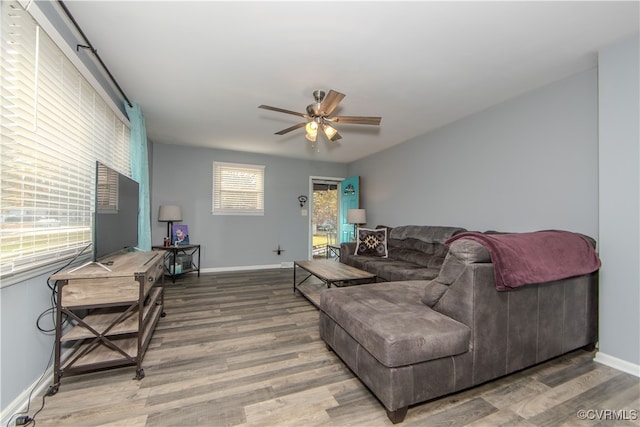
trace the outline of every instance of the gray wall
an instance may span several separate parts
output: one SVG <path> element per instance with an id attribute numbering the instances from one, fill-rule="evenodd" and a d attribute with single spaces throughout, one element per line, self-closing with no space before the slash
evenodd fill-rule
<path id="1" fill-rule="evenodd" d="M 461 226 L 471 230 L 529 231 L 552 228 L 580 232 L 598 238 L 598 149 L 597 70 L 590 70 L 534 91 L 350 165 L 348 174 L 361 176 L 362 200 L 370 225 L 428 224 Z"/>
<path id="2" fill-rule="evenodd" d="M 638 36 L 600 51 L 599 59 L 600 141 L 599 162 L 600 174 L 600 253 L 604 261 L 600 277 L 601 296 L 600 301 L 600 352 L 597 359 L 609 356 L 635 364 L 636 375 L 640 375 L 640 265 L 640 120 L 640 87 L 639 83 L 640 69 L 640 42 Z"/>
<path id="3" fill-rule="evenodd" d="M 293 159 L 212 149 L 160 144 L 154 144 L 152 180 L 152 244 L 161 244 L 166 232 L 166 223 L 157 222 L 158 206 L 165 204 L 176 204 L 181 206 L 183 211 L 183 223 L 189 226 L 190 241 L 201 245 L 201 267 L 205 269 L 226 269 L 238 267 L 279 265 L 284 262 L 308 258 L 308 245 L 309 234 L 308 217 L 301 216 L 298 195 L 309 195 L 309 176 L 346 177 L 346 165 Z M 265 216 L 242 216 L 212 215 L 212 170 L 214 161 L 265 165 Z M 286 251 L 279 255 L 273 252 L 279 246 Z"/>
<path id="4" fill-rule="evenodd" d="M 0 378 L 0 407 L 3 411 L 17 396 L 26 391 L 45 371 L 53 354 L 54 339 L 52 334 L 43 334 L 36 328 L 36 322 L 39 316 L 52 306 L 51 299 L 51 291 L 47 286 L 48 273 L 0 289 Z M 44 329 L 51 329 L 55 326 L 51 315 L 45 315 L 39 325 Z M 51 384 L 50 377 L 44 380 L 47 386 Z M 32 407 L 37 403 L 32 402 Z"/>

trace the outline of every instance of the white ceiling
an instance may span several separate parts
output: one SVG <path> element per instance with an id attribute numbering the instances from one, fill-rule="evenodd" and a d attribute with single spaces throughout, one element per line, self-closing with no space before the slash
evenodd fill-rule
<path id="1" fill-rule="evenodd" d="M 374 2 L 362 1 L 334 2 L 108 1 L 70 1 L 64 2 L 128 97 L 141 105 L 146 121 L 148 138 L 155 143 L 180 144 L 340 162 L 350 162 L 412 138 L 530 90 L 596 66 L 598 49 L 639 32 L 639 2 L 575 2 Z M 336 124 L 343 137 L 338 143 L 320 142 L 318 152 L 311 151 L 302 128 L 281 137 L 273 133 L 298 123 L 299 117 L 256 108 L 260 103 L 301 112 L 313 101 L 312 91 L 333 89 L 346 94 L 336 113 L 340 115 L 382 116 L 381 126 Z"/>

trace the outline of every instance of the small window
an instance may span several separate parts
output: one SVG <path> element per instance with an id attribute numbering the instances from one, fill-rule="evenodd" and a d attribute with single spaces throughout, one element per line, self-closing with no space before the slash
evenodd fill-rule
<path id="1" fill-rule="evenodd" d="M 264 173 L 265 167 L 261 165 L 254 165 L 213 162 L 213 178 L 212 213 L 228 215 L 264 215 Z"/>

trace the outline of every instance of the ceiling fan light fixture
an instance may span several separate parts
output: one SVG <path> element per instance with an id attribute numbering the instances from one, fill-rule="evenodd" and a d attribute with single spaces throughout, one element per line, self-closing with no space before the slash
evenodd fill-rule
<path id="1" fill-rule="evenodd" d="M 337 132 L 337 130 L 328 124 L 327 123 L 323 123 L 322 126 L 322 128 L 325 134 L 329 140 L 332 140 L 336 134 Z"/>
<path id="2" fill-rule="evenodd" d="M 305 138 L 311 142 L 316 142 L 317 136 L 317 132 L 313 133 L 307 133 L 305 136 Z"/>
<path id="3" fill-rule="evenodd" d="M 309 134 L 317 134 L 318 126 L 318 125 L 315 121 L 311 121 L 306 124 L 305 129 L 308 135 Z"/>

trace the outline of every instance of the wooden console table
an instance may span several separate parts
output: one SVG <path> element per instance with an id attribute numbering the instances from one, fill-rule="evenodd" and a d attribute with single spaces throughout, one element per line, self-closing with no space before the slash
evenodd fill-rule
<path id="1" fill-rule="evenodd" d="M 125 252 L 100 259 L 100 263 L 92 263 L 79 267 L 65 270 L 52 276 L 57 288 L 55 357 L 54 366 L 54 383 L 48 392 L 53 395 L 58 391 L 61 377 L 67 373 L 75 373 L 127 365 L 136 365 L 136 379 L 143 379 L 142 361 L 155 327 L 160 317 L 164 315 L 163 258 L 158 252 Z M 63 361 L 61 357 L 62 345 L 74 344 L 74 352 Z M 75 326 L 63 329 L 63 325 L 69 320 Z"/>

